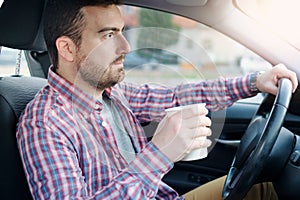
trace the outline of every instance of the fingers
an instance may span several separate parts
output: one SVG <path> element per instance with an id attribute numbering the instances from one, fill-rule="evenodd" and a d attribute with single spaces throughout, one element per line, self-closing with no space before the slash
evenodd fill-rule
<path id="1" fill-rule="evenodd" d="M 276 82 L 278 82 L 279 79 L 283 78 L 287 78 L 291 80 L 293 87 L 293 91 L 294 93 L 298 86 L 298 81 L 296 73 L 286 68 L 286 66 L 282 64 L 279 64 L 274 67 L 274 71 L 277 75 L 276 80 L 277 78 Z"/>
<path id="2" fill-rule="evenodd" d="M 194 106 L 194 104 L 192 107 L 185 109 L 181 110 L 178 112 L 170 116 L 178 119 L 180 117 L 182 123 L 188 125 L 189 128 L 193 128 L 201 126 L 211 126 L 211 120 L 207 117 L 206 116 L 208 113 L 208 109 L 207 109 L 202 105 L 198 106 Z"/>
<path id="3" fill-rule="evenodd" d="M 283 64 L 279 64 L 275 66 L 270 70 L 265 73 L 262 74 L 257 77 L 257 87 L 260 91 L 270 93 L 274 95 L 276 95 L 276 94 L 278 90 L 278 81 L 282 78 L 287 78 L 290 80 L 291 80 L 293 88 L 293 92 L 295 92 L 298 86 L 298 82 L 296 73 L 290 70 L 284 65 Z"/>
<path id="4" fill-rule="evenodd" d="M 185 133 L 185 137 L 187 137 L 191 139 L 192 140 L 199 138 L 211 136 L 212 132 L 210 128 L 208 127 L 199 127 L 194 129 L 190 129 Z"/>
<path id="5" fill-rule="evenodd" d="M 182 124 L 186 126 L 186 127 L 191 129 L 201 127 L 207 127 L 211 126 L 211 120 L 210 118 L 203 115 L 199 116 L 197 116 L 187 119 L 183 119 Z"/>
<path id="6" fill-rule="evenodd" d="M 202 126 L 211 126 L 211 119 L 206 116 L 208 112 L 208 111 L 204 106 L 196 107 L 194 105 L 192 109 L 192 107 L 187 109 L 180 110 L 176 112 L 167 114 L 167 117 L 169 121 L 172 121 L 178 125 L 191 129 Z"/>
<path id="7" fill-rule="evenodd" d="M 210 140 L 206 138 L 207 139 L 201 140 L 199 140 L 195 139 L 191 147 L 191 148 L 195 149 L 204 148 L 209 148 L 207 147 L 211 146 L 212 143 L 211 140 Z"/>
<path id="8" fill-rule="evenodd" d="M 206 144 L 207 145 L 209 144 L 210 146 L 210 142 L 207 141 L 210 141 L 206 138 L 209 136 L 211 136 L 212 132 L 210 128 L 206 127 L 199 127 L 194 129 L 189 129 L 185 134 L 185 136 L 187 139 L 188 137 L 191 144 L 188 144 L 189 147 L 193 142 L 195 142 L 200 143 L 200 141 L 202 145 Z M 206 147 L 208 146 L 204 146 L 202 147 Z"/>
<path id="9" fill-rule="evenodd" d="M 201 137 L 203 138 L 196 138 L 190 142 L 187 146 L 187 148 L 183 151 L 183 155 L 180 155 L 184 157 L 192 151 L 195 150 L 204 148 L 208 148 L 212 144 L 211 140 L 210 140 L 205 137 Z"/>
<path id="10" fill-rule="evenodd" d="M 207 148 L 212 144 L 211 140 L 210 140 L 205 137 L 201 137 L 203 138 L 195 138 L 191 143 L 189 146 L 190 147 L 186 150 L 189 151 L 196 149 L 203 148 Z"/>
<path id="11" fill-rule="evenodd" d="M 202 136 L 208 137 L 206 136 L 211 136 L 212 132 L 210 128 L 206 127 L 198 127 L 196 130 L 196 132 L 193 138 L 204 137 Z"/>

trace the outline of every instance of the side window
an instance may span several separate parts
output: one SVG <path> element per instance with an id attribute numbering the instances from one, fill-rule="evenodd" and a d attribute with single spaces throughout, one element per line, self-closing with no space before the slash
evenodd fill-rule
<path id="1" fill-rule="evenodd" d="M 23 52 L 19 50 L 15 49 L 8 48 L 4 47 L 0 47 L 1 48 L 0 53 L 0 76 L 8 76 L 18 74 L 26 76 L 30 76 L 30 74 L 26 60 Z M 20 70 L 16 69 L 17 63 L 20 63 Z M 19 55 L 21 52 L 21 59 L 19 59 Z"/>
<path id="2" fill-rule="evenodd" d="M 171 85 L 181 83 L 196 81 L 200 79 L 212 79 L 220 77 L 229 77 L 242 75 L 252 71 L 263 70 L 272 66 L 270 64 L 243 46 L 232 40 L 226 36 L 198 22 L 179 16 L 170 14 L 165 12 L 129 6 L 122 6 L 122 11 L 124 16 L 125 24 L 124 34 L 128 41 L 131 47 L 131 51 L 126 57 L 124 65 L 127 73 L 125 81 L 140 83 L 150 82 L 154 83 Z"/>

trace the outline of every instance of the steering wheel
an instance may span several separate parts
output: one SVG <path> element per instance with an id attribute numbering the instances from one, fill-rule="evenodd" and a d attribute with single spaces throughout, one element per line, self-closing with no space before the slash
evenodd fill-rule
<path id="1" fill-rule="evenodd" d="M 268 157 L 276 141 L 282 126 L 289 104 L 292 94 L 292 82 L 288 79 L 284 78 L 279 81 L 279 88 L 272 107 L 266 109 L 263 103 L 261 104 L 257 112 L 252 119 L 243 137 L 242 138 L 236 154 L 233 161 L 224 185 L 222 196 L 224 200 L 240 200 L 244 198 L 252 186 L 256 182 L 268 159 Z"/>

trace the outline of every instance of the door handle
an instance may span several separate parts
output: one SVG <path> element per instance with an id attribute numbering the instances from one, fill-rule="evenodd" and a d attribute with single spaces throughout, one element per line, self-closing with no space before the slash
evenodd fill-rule
<path id="1" fill-rule="evenodd" d="M 215 141 L 221 144 L 227 145 L 233 147 L 238 147 L 240 143 L 240 140 L 231 140 L 219 139 L 215 139 Z"/>

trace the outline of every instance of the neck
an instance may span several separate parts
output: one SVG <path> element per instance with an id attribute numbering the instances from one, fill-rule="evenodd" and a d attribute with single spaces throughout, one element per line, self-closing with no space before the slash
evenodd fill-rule
<path id="1" fill-rule="evenodd" d="M 98 89 L 98 88 L 91 85 L 82 79 L 79 73 L 78 74 L 76 70 L 66 70 L 71 68 L 70 67 L 58 67 L 58 69 L 56 71 L 57 74 L 63 78 L 70 82 L 75 86 L 79 88 L 88 94 L 92 96 L 97 99 L 99 99 L 102 97 L 103 91 L 103 90 Z"/>

